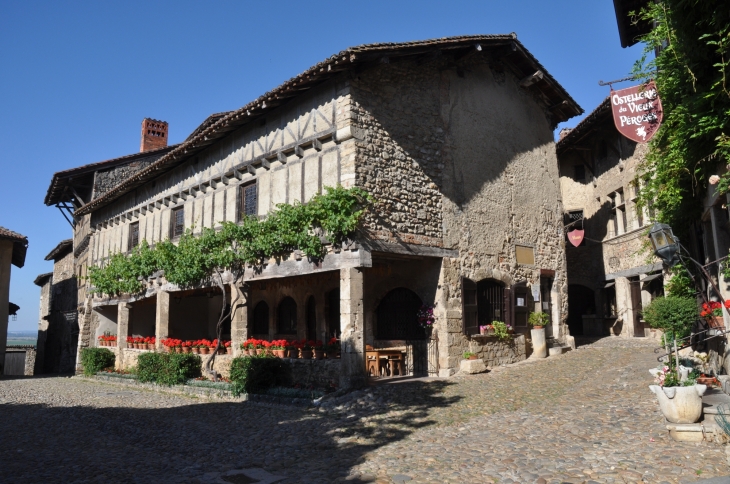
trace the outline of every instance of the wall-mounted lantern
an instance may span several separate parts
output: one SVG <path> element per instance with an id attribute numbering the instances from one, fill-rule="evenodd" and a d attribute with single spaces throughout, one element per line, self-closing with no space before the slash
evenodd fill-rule
<path id="1" fill-rule="evenodd" d="M 670 226 L 665 224 L 658 223 L 654 223 L 649 233 L 649 236 L 654 250 L 654 254 L 662 260 L 667 266 L 672 267 L 679 262 L 679 241 L 674 235 Z"/>

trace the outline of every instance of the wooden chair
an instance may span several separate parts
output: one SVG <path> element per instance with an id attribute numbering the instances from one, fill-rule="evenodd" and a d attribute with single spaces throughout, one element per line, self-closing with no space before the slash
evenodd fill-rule
<path id="1" fill-rule="evenodd" d="M 390 370 L 390 377 L 395 376 L 397 370 L 398 376 L 404 376 L 405 372 L 405 367 L 402 353 L 397 355 L 388 355 L 388 362 Z"/>

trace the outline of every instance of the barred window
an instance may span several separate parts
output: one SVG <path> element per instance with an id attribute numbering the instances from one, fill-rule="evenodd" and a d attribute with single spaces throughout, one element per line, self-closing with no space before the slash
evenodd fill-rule
<path id="1" fill-rule="evenodd" d="M 174 209 L 173 210 L 171 215 L 170 238 L 172 239 L 176 238 L 180 236 L 184 233 L 184 207 L 179 207 Z"/>
<path id="2" fill-rule="evenodd" d="M 255 182 L 240 186 L 240 196 L 239 221 L 248 216 L 254 216 L 258 214 L 257 205 L 257 185 L 255 181 Z"/>
<path id="3" fill-rule="evenodd" d="M 128 250 L 131 250 L 136 247 L 139 243 L 139 222 L 135 222 L 130 224 L 129 229 Z"/>

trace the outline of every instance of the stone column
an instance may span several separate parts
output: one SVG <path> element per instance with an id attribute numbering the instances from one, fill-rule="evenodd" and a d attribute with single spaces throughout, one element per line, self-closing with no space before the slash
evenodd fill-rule
<path id="1" fill-rule="evenodd" d="M 9 289 L 11 273 L 11 263 L 13 248 L 13 242 L 8 240 L 0 240 L 0 376 L 3 374 L 7 341 L 7 334 L 9 311 Z"/>
<path id="2" fill-rule="evenodd" d="M 132 307 L 131 304 L 122 302 L 118 304 L 117 325 L 117 348 L 123 349 L 127 347 L 126 337 L 129 335 L 129 329 L 130 311 Z"/>
<path id="3" fill-rule="evenodd" d="M 341 388 L 354 388 L 361 387 L 366 384 L 364 340 L 363 274 L 361 269 L 355 268 L 340 269 L 340 320 L 341 342 L 341 367 L 340 384 Z"/>
<path id="4" fill-rule="evenodd" d="M 240 356 L 241 351 L 240 346 L 244 341 L 248 339 L 248 323 L 250 299 L 250 289 L 248 285 L 244 284 L 240 286 L 235 284 L 231 284 L 231 334 L 231 341 L 232 353 L 234 357 Z"/>
<path id="5" fill-rule="evenodd" d="M 620 336 L 627 337 L 632 337 L 634 334 L 633 319 L 633 308 L 630 289 L 630 281 L 625 277 L 615 277 L 615 283 L 616 303 L 617 319 L 621 320 L 622 328 Z"/>
<path id="6" fill-rule="evenodd" d="M 169 292 L 160 290 L 157 294 L 156 305 L 155 333 L 156 341 L 156 350 L 162 350 L 163 346 L 161 341 L 169 336 L 169 330 L 170 296 Z"/>

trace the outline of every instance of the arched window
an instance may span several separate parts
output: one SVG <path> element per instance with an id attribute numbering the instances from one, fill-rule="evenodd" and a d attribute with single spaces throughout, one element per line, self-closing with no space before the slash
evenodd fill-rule
<path id="1" fill-rule="evenodd" d="M 254 309 L 253 320 L 253 333 L 261 335 L 262 334 L 269 334 L 269 308 L 266 302 L 262 301 L 256 305 Z"/>
<path id="2" fill-rule="evenodd" d="M 279 304 L 277 314 L 277 319 L 278 325 L 277 332 L 280 334 L 297 334 L 297 306 L 295 301 L 290 297 L 285 297 Z"/>
<path id="3" fill-rule="evenodd" d="M 412 291 L 406 288 L 397 288 L 390 291 L 379 304 L 377 310 L 377 316 L 376 339 L 387 340 L 412 340 L 425 339 L 426 335 L 425 331 L 418 323 L 417 314 L 422 304 L 421 299 Z"/>
<path id="4" fill-rule="evenodd" d="M 307 301 L 306 308 L 306 314 L 307 336 L 308 340 L 317 340 L 316 317 L 316 304 L 314 296 L 310 296 Z"/>
<path id="5" fill-rule="evenodd" d="M 338 288 L 330 291 L 326 294 L 325 305 L 326 335 L 326 339 L 336 336 L 340 334 L 340 290 Z"/>

